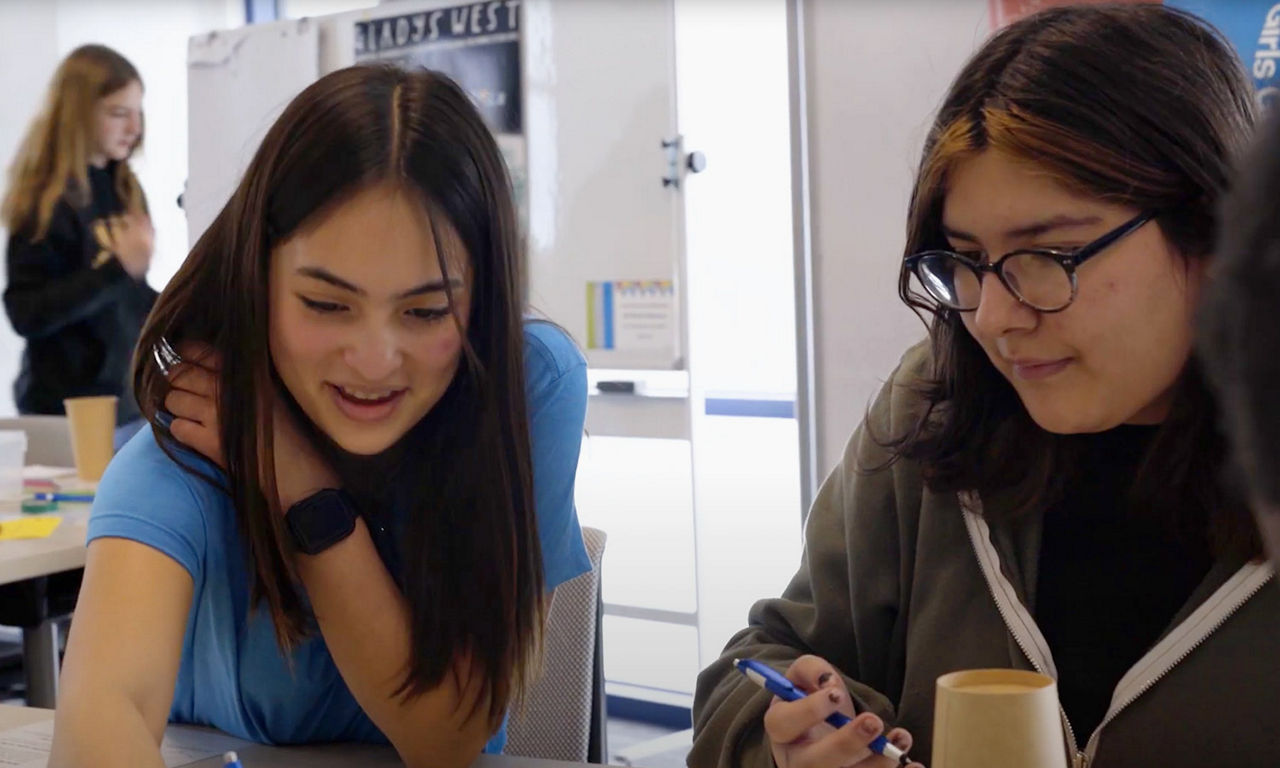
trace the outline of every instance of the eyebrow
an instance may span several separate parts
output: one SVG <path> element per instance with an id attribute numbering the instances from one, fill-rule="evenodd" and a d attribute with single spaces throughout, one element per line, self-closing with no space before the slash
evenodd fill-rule
<path id="1" fill-rule="evenodd" d="M 358 286 L 322 268 L 316 267 L 301 267 L 296 270 L 296 274 L 321 281 L 338 288 L 362 296 L 368 295 L 366 291 Z M 445 291 L 446 287 L 455 289 L 461 287 L 461 281 L 455 277 L 447 280 L 442 279 L 428 282 L 398 294 L 394 298 L 398 300 Z"/>
<path id="2" fill-rule="evenodd" d="M 1095 225 L 1101 222 L 1101 217 L 1096 216 L 1073 217 L 1062 215 L 1007 230 L 1003 235 L 1008 239 L 1014 239 L 1035 237 L 1043 235 L 1055 230 Z M 975 243 L 980 242 L 976 236 L 969 233 L 954 229 L 944 224 L 943 231 L 946 237 Z"/>

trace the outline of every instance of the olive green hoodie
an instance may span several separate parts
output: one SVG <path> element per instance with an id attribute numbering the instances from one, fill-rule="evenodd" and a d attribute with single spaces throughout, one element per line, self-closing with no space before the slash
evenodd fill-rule
<path id="1" fill-rule="evenodd" d="M 803 654 L 821 655 L 842 671 L 858 711 L 870 710 L 914 734 L 913 758 L 930 762 L 935 682 L 940 675 L 956 670 L 995 667 L 1037 670 L 1057 678 L 1051 653 L 1032 616 L 1042 521 L 1033 514 L 1010 524 L 988 525 L 981 515 L 982 504 L 999 505 L 999 498 L 933 493 L 923 487 L 919 464 L 902 459 L 885 468 L 890 455 L 871 438 L 903 434 L 922 406 L 912 386 L 929 364 L 927 345 L 910 350 L 847 447 L 843 460 L 824 484 L 809 514 L 802 565 L 781 597 L 760 601 L 750 610 L 749 625 L 730 641 L 721 658 L 699 675 L 694 707 L 695 736 L 688 765 L 763 768 L 774 765 L 761 720 L 771 698 L 730 666 L 733 657 L 759 659 L 782 671 Z M 1066 723 L 1064 743 L 1073 767 L 1280 766 L 1280 589 L 1265 586 L 1273 574 L 1269 563 L 1217 562 L 1155 645 L 1117 685 L 1109 712 L 1095 734 L 1076 734 Z"/>

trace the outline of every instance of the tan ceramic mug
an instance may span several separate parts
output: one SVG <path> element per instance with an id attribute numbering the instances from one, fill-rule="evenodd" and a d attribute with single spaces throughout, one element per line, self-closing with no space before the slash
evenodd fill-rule
<path id="1" fill-rule="evenodd" d="M 1066 748 L 1056 684 L 1052 678 L 1029 671 L 1006 669 L 986 669 L 954 672 L 938 678 L 936 693 L 932 768 L 1067 768 Z"/>

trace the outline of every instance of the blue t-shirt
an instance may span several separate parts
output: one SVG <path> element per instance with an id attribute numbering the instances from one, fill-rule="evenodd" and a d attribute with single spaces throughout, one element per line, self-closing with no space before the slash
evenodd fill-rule
<path id="1" fill-rule="evenodd" d="M 341 741 L 388 742 L 351 695 L 318 631 L 298 646 L 289 661 L 279 651 L 270 617 L 262 605 L 249 612 L 249 582 L 243 546 L 229 497 L 178 466 L 158 447 L 148 429 L 128 443 L 111 464 L 98 489 L 88 528 L 88 540 L 114 536 L 141 542 L 171 557 L 189 572 L 194 584 L 193 603 L 187 620 L 170 721 L 206 725 L 257 742 L 283 744 Z M 525 325 L 525 355 L 536 510 L 547 590 L 590 569 L 574 506 L 573 489 L 586 408 L 585 362 L 573 343 L 556 326 L 531 321 Z M 506 741 L 506 722 L 484 748 L 487 753 L 500 753 Z M 217 471 L 205 461 L 201 470 Z"/>

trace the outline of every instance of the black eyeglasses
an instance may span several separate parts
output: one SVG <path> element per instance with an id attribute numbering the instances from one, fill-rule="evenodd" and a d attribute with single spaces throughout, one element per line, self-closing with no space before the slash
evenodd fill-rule
<path id="1" fill-rule="evenodd" d="M 1008 253 L 988 264 L 950 250 L 928 250 L 907 257 L 903 265 L 914 274 L 931 297 L 944 307 L 963 312 L 976 310 L 979 305 L 984 273 L 993 273 L 1013 296 L 1022 304 L 1040 312 L 1052 313 L 1064 310 L 1075 300 L 1078 290 L 1076 268 L 1090 258 L 1135 231 L 1156 216 L 1156 212 L 1144 212 L 1082 247 L 1071 251 L 1048 249 L 1023 249 Z"/>

